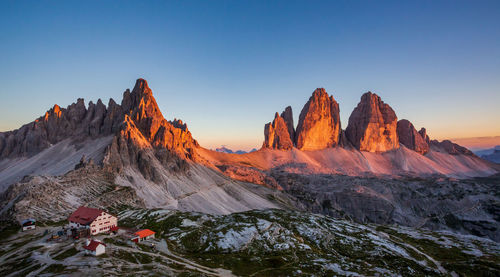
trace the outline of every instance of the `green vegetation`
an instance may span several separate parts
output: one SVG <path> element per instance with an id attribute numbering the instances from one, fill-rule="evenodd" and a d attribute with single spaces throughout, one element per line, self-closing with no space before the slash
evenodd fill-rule
<path id="1" fill-rule="evenodd" d="M 120 220 L 138 228 L 148 228 L 156 231 L 156 240 L 135 244 L 127 243 L 126 238 L 118 236 L 104 236 L 104 242 L 108 244 L 107 255 L 96 257 L 79 255 L 72 241 L 54 242 L 53 246 L 45 248 L 39 243 L 41 236 L 28 233 L 1 245 L 11 253 L 4 252 L 0 269 L 1 273 L 23 275 L 46 266 L 42 273 L 63 274 L 83 269 L 78 265 L 66 266 L 56 261 L 63 261 L 69 257 L 98 262 L 97 267 L 104 272 L 112 271 L 122 276 L 144 275 L 157 276 L 172 274 L 183 276 L 202 276 L 206 268 L 191 269 L 182 264 L 188 259 L 195 268 L 199 265 L 214 269 L 222 268 L 241 276 L 299 276 L 304 275 L 329 276 L 357 274 L 367 276 L 381 275 L 426 276 L 450 275 L 453 271 L 460 276 L 500 276 L 500 247 L 498 243 L 450 233 L 441 233 L 394 226 L 364 225 L 314 214 L 272 209 L 260 211 L 250 211 L 220 216 L 160 210 L 135 210 L 126 212 Z M 37 260 L 39 253 L 32 255 L 34 251 L 49 253 L 56 263 L 48 266 L 41 260 Z M 152 242 L 158 244 L 154 248 L 150 246 Z M 11 251 L 20 247 L 23 251 Z M 166 251 L 164 241 L 170 252 Z"/>
<path id="2" fill-rule="evenodd" d="M 21 230 L 21 226 L 20 225 L 10 221 L 0 221 L 0 226 L 2 226 L 2 228 L 0 230 L 0 236 L 3 238 L 1 239 L 6 239 L 13 235 L 17 233 Z"/>
<path id="3" fill-rule="evenodd" d="M 55 221 L 44 221 L 38 222 L 36 223 L 40 226 L 47 226 L 52 227 L 59 226 L 63 226 L 68 223 L 68 220 L 66 219 L 61 219 L 63 220 Z"/>
<path id="4" fill-rule="evenodd" d="M 130 252 L 119 250 L 114 252 L 113 253 L 112 257 L 119 259 L 120 259 L 136 264 L 149 264 L 153 262 L 153 260 L 152 256 L 144 253 L 138 252 L 134 252 L 130 251 Z"/>
<path id="5" fill-rule="evenodd" d="M 134 255 L 130 252 L 125 251 L 121 250 L 120 250 L 113 252 L 112 256 L 118 259 L 121 259 L 127 261 L 131 263 L 133 263 L 137 264 L 138 262 Z"/>
<path id="6" fill-rule="evenodd" d="M 382 230 L 394 237 L 398 238 L 402 241 L 407 242 L 436 260 L 440 261 L 442 266 L 447 270 L 461 273 L 467 276 L 480 273 L 490 277 L 489 272 L 500 272 L 500 255 L 497 253 L 483 253 L 486 255 L 479 257 L 469 254 L 463 252 L 468 248 L 459 248 L 455 246 L 446 246 L 433 240 L 427 239 L 421 239 L 412 237 L 407 234 L 400 233 L 393 229 L 388 227 L 379 226 L 377 229 Z M 474 241 L 474 245 L 478 245 L 478 241 Z"/>
<path id="7" fill-rule="evenodd" d="M 76 255 L 78 252 L 78 250 L 76 248 L 72 247 L 68 249 L 59 254 L 52 259 L 57 260 L 63 260 L 69 257 Z"/>
<path id="8" fill-rule="evenodd" d="M 144 264 L 148 264 L 152 263 L 153 260 L 151 256 L 150 255 L 138 252 L 133 253 L 133 254 L 139 263 Z"/>
<path id="9" fill-rule="evenodd" d="M 24 256 L 8 262 L 4 262 L 0 267 L 0 272 L 2 272 L 2 274 L 6 276 L 7 275 L 15 272 L 20 271 L 24 268 L 27 268 L 33 265 L 32 260 L 28 257 L 31 255 L 26 255 Z"/>
<path id="10" fill-rule="evenodd" d="M 107 237 L 103 239 L 104 244 L 105 243 L 109 243 L 120 246 L 127 247 L 128 245 L 123 239 L 119 239 L 111 237 Z"/>
<path id="11" fill-rule="evenodd" d="M 61 264 L 52 264 L 48 266 L 39 274 L 51 273 L 55 274 L 68 273 L 75 271 L 73 270 L 67 270 L 67 267 Z"/>

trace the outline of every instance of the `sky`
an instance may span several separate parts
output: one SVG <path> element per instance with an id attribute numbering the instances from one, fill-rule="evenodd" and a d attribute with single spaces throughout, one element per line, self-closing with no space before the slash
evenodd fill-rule
<path id="1" fill-rule="evenodd" d="M 339 102 L 342 128 L 346 128 L 349 116 L 365 91 L 375 92 L 394 109 L 398 117 L 410 120 L 417 128 L 426 127 L 430 136 L 437 139 L 500 136 L 500 1 L 253 1 L 0 1 L 0 131 L 16 129 L 42 115 L 55 104 L 65 107 L 80 98 L 95 101 L 100 97 L 106 104 L 110 97 L 120 103 L 124 89 L 133 88 L 136 78 L 146 78 L 166 119 L 180 118 L 188 124 L 188 128 L 203 147 L 212 148 L 224 145 L 234 150 L 258 148 L 262 145 L 264 125 L 287 106 L 292 105 L 296 125 L 302 107 L 316 88 L 322 87 Z"/>

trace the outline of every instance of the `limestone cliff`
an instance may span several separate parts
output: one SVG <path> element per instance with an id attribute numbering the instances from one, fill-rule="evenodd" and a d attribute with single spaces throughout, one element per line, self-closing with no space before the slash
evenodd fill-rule
<path id="1" fill-rule="evenodd" d="M 358 150 L 372 152 L 383 152 L 399 148 L 399 142 L 397 134 L 397 116 L 391 107 L 383 102 L 379 96 L 373 93 L 368 92 L 362 95 L 361 100 L 350 116 L 346 130 L 346 135 L 349 140 Z"/>
<path id="2" fill-rule="evenodd" d="M 295 143 L 297 148 L 301 150 L 317 150 L 337 146 L 339 143 L 341 128 L 339 110 L 339 106 L 333 97 L 328 95 L 324 88 L 317 88 L 303 108 L 300 115 L 295 137 Z"/>

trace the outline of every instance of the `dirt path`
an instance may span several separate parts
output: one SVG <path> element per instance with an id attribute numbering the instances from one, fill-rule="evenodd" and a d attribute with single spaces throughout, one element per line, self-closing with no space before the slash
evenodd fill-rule
<path id="1" fill-rule="evenodd" d="M 441 266 L 440 262 L 437 261 L 430 256 L 411 245 L 402 241 L 399 238 L 398 241 L 393 241 L 404 246 L 411 249 L 419 254 L 424 256 L 430 261 L 434 263 L 437 268 L 440 272 L 441 273 L 446 275 L 448 272 L 445 268 Z M 382 237 L 392 238 L 390 235 L 384 232 L 377 232 L 381 238 Z"/>

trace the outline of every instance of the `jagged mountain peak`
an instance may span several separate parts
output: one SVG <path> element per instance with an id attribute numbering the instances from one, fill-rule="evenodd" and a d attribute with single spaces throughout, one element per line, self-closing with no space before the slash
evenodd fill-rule
<path id="1" fill-rule="evenodd" d="M 116 103 L 114 99 L 110 98 L 107 107 L 98 98 L 97 105 L 90 101 L 87 109 L 83 98 L 78 98 L 76 102 L 63 109 L 57 103 L 41 117 L 34 121 L 21 127 L 20 129 L 0 134 L 0 157 L 31 156 L 54 144 L 69 138 L 77 138 L 81 140 L 103 136 L 118 135 L 122 125 L 126 123 L 126 114 L 144 137 L 154 146 L 180 150 L 179 148 L 186 147 L 190 148 L 197 145 L 187 128 L 186 124 L 179 120 L 172 122 L 165 120 L 155 100 L 146 80 L 138 79 L 131 93 L 128 89 L 124 92 L 121 104 Z"/>
<path id="2" fill-rule="evenodd" d="M 143 94 L 152 94 L 152 90 L 150 89 L 146 80 L 142 78 L 140 78 L 136 80 L 136 83 L 134 87 L 133 92 Z"/>
<path id="3" fill-rule="evenodd" d="M 137 121 L 141 121 L 144 119 L 148 118 L 149 121 L 159 121 L 164 120 L 163 116 L 153 95 L 152 91 L 149 87 L 146 80 L 142 79 L 138 79 L 135 84 L 134 88 L 131 93 L 128 89 L 124 92 L 121 106 L 126 113 L 130 113 L 133 119 Z"/>
<path id="4" fill-rule="evenodd" d="M 280 116 L 280 115 L 277 111 L 275 114 L 274 120 L 265 125 L 264 132 L 265 140 L 263 144 L 263 148 L 271 148 L 285 150 L 289 150 L 293 148 L 293 141 L 289 132 L 288 125 L 284 118 Z"/>
<path id="5" fill-rule="evenodd" d="M 280 116 L 284 119 L 287 126 L 290 137 L 293 143 L 295 139 L 295 129 L 294 125 L 293 114 L 291 106 L 287 106 Z"/>
<path id="6" fill-rule="evenodd" d="M 328 94 L 324 88 L 316 88 L 313 93 L 312 96 L 313 97 L 320 97 L 324 95 L 327 95 L 328 97 Z"/>

